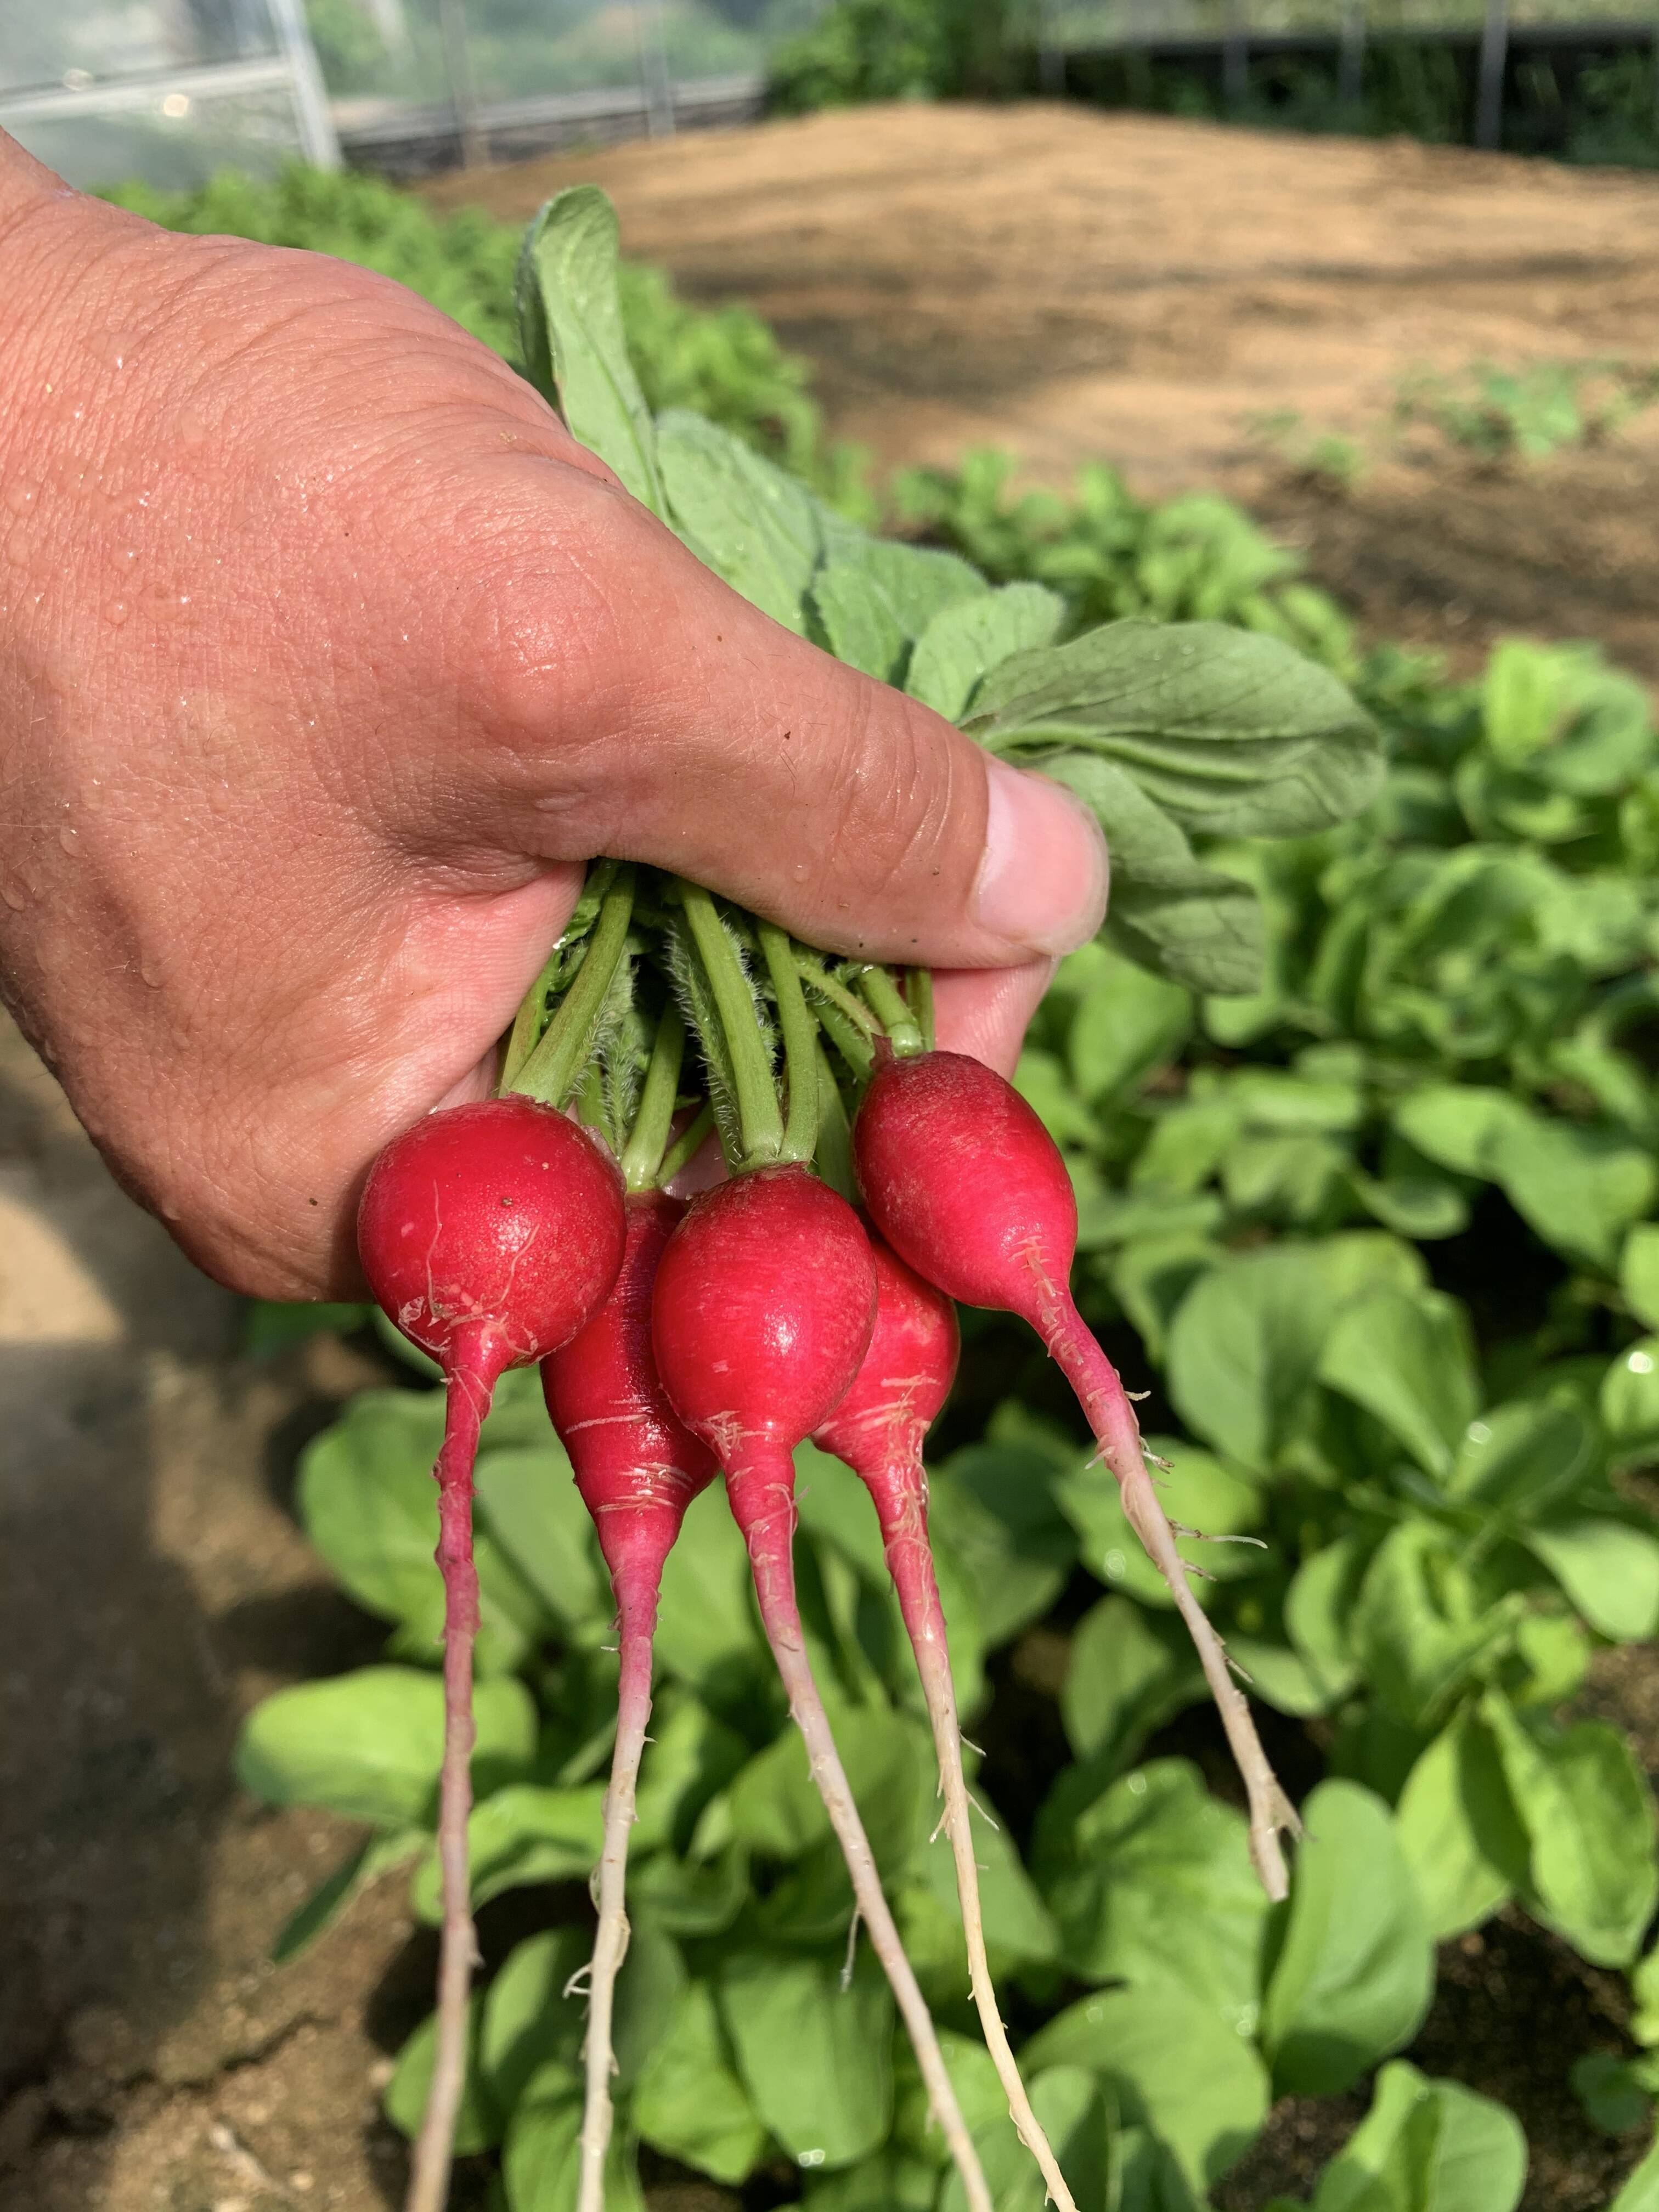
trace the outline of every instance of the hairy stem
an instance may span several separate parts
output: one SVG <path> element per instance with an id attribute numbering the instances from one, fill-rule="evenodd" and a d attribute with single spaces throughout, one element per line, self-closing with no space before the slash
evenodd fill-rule
<path id="1" fill-rule="evenodd" d="M 540 1035 L 546 1000 L 566 953 L 562 941 L 555 945 L 534 984 L 520 1003 L 504 1049 L 498 1088 L 504 1093 L 513 1089 Z"/>
<path id="2" fill-rule="evenodd" d="M 632 866 L 619 866 L 601 903 L 582 963 L 549 1026 L 517 1072 L 509 1087 L 544 1103 L 561 1109 L 574 1091 L 588 1064 L 612 983 L 625 951 L 635 890 L 635 872 Z"/>
<path id="3" fill-rule="evenodd" d="M 1042 2124 L 1035 2115 L 999 2009 L 986 1949 L 970 1819 L 970 1804 L 963 1769 L 960 1730 L 944 1618 L 927 1529 L 927 1479 L 914 1443 L 907 1454 L 885 1465 L 859 1468 L 877 1506 L 887 1562 L 921 1681 L 936 1748 L 944 1805 L 944 1830 L 953 1853 L 974 2002 L 1018 2135 L 1038 2163 L 1049 2199 L 1063 2212 L 1079 2212 L 1074 2199 Z"/>
<path id="4" fill-rule="evenodd" d="M 932 1051 L 936 1047 L 933 972 L 927 967 L 913 967 L 906 970 L 906 999 L 914 1013 L 921 1031 L 925 1050 Z"/>
<path id="5" fill-rule="evenodd" d="M 796 944 L 793 951 L 798 973 L 810 990 L 834 1006 L 866 1037 L 872 1041 L 881 1026 L 867 1006 L 823 966 L 822 960 Z"/>
<path id="6" fill-rule="evenodd" d="M 962 2178 L 971 2212 L 995 2212 L 980 2163 L 949 2077 L 933 2021 L 899 1936 L 808 1661 L 796 1599 L 792 1547 L 795 1517 L 793 1463 L 787 1453 L 759 1448 L 728 1470 L 728 1495 L 749 1550 L 762 1619 L 797 1724 L 806 1745 L 811 1774 L 842 1850 L 858 1908 L 905 2021 L 929 2097 L 931 2112 L 942 2127 L 952 2161 Z"/>
<path id="7" fill-rule="evenodd" d="M 863 969 L 859 975 L 859 988 L 883 1027 L 895 1053 L 902 1058 L 919 1054 L 924 1049 L 923 1032 L 914 1013 L 885 968 L 872 965 Z"/>
<path id="8" fill-rule="evenodd" d="M 477 1953 L 470 1905 L 467 1832 L 471 1804 L 471 1760 L 476 1735 L 472 1710 L 472 1659 L 479 1615 L 478 1583 L 473 1559 L 471 1523 L 472 1479 L 481 1428 L 504 1362 L 481 1335 L 469 1333 L 460 1340 L 448 1370 L 445 1436 L 434 1471 L 439 1487 L 440 1538 L 436 1555 L 446 1593 L 444 1663 L 445 1730 L 437 1842 L 441 1878 L 442 1910 L 434 2065 L 426 2110 L 415 2151 L 404 2212 L 441 2212 L 447 2195 L 456 2124 L 466 2075 L 469 1996 Z"/>
<path id="9" fill-rule="evenodd" d="M 685 1045 L 685 1028 L 676 1006 L 666 1006 L 659 1022 L 633 1125 L 620 1161 L 625 1186 L 631 1192 L 647 1190 L 657 1185 L 672 1123 Z"/>
<path id="10" fill-rule="evenodd" d="M 787 933 L 771 922 L 757 922 L 757 937 L 775 995 L 787 1073 L 787 1115 L 779 1158 L 789 1162 L 810 1162 L 817 1148 L 818 1131 L 817 1024 L 808 1006 Z"/>
<path id="11" fill-rule="evenodd" d="M 1231 1674 L 1222 1640 L 1194 1594 L 1169 1521 L 1153 1485 L 1132 1405 L 1118 1376 L 1080 1316 L 1067 1289 L 1042 1281 L 1038 1328 L 1049 1351 L 1068 1379 L 1119 1487 L 1126 1516 L 1168 1586 L 1194 1644 L 1248 1795 L 1251 1859 L 1269 1897 L 1279 1901 L 1288 1894 L 1288 1877 L 1279 1840 L 1280 1832 L 1301 1833 L 1298 1816 L 1277 1780 L 1258 1735 L 1247 1699 Z"/>
<path id="12" fill-rule="evenodd" d="M 769 1163 L 781 1157 L 784 1132 L 769 1048 L 757 1018 L 752 990 L 738 951 L 708 891 L 684 881 L 679 887 L 686 921 L 706 975 L 722 1031 L 735 1089 L 742 1157 L 730 1163 L 734 1168 Z"/>
<path id="13" fill-rule="evenodd" d="M 815 1164 L 822 1179 L 851 1203 L 857 1204 L 855 1173 L 852 1156 L 850 1127 L 847 1109 L 829 1059 L 820 1042 L 814 1053 L 818 1088 L 818 1133 Z"/>
<path id="14" fill-rule="evenodd" d="M 712 1106 L 706 1102 L 664 1156 L 657 1175 L 658 1187 L 665 1188 L 690 1162 L 707 1140 L 714 1127 L 714 1118 Z"/>

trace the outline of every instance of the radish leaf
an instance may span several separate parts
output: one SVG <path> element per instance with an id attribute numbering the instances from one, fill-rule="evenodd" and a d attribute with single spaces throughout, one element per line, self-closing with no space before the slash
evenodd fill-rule
<path id="1" fill-rule="evenodd" d="M 544 204 L 526 234 L 514 283 L 520 349 L 531 379 L 550 396 L 556 386 L 558 404 L 571 433 L 610 466 L 629 491 L 665 520 L 667 513 L 652 418 L 629 356 L 618 292 L 618 224 L 614 210 L 604 193 L 592 185 L 568 189 Z"/>

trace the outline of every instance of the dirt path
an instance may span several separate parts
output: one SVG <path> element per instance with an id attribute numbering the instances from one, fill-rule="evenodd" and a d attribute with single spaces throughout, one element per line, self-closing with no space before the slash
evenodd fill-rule
<path id="1" fill-rule="evenodd" d="M 1607 356 L 1659 361 L 1659 178 L 1582 171 L 1412 143 L 1309 139 L 1036 105 L 992 109 L 902 106 L 616 149 L 443 179 L 430 197 L 519 219 L 564 183 L 597 180 L 617 203 L 626 250 L 664 264 L 693 299 L 749 301 L 813 362 L 832 430 L 868 445 L 881 465 L 949 461 L 975 443 L 1012 450 L 1034 477 L 1062 483 L 1086 459 L 1110 459 L 1146 494 L 1211 483 L 1234 491 L 1308 547 L 1316 568 L 1376 628 L 1470 652 L 1504 627 L 1598 636 L 1629 661 L 1659 677 L 1659 413 L 1608 452 L 1581 452 L 1513 477 L 1386 465 L 1354 500 L 1330 502 L 1290 485 L 1249 430 L 1263 414 L 1289 410 L 1310 427 L 1364 435 L 1385 422 L 1401 376 L 1416 368 Z"/>
<path id="2" fill-rule="evenodd" d="M 272 1936 L 355 1838 L 343 1823 L 264 1812 L 235 1793 L 229 1762 L 237 1721 L 255 1698 L 282 1682 L 375 1656 L 380 1634 L 330 1589 L 284 1505 L 295 1448 L 363 1377 L 363 1366 L 332 1342 L 270 1370 L 234 1360 L 238 1303 L 204 1280 L 112 1182 L 45 1070 L 0 1016 L 0 1605 L 8 1654 L 0 1684 L 0 2197 L 9 2212 L 290 2212 L 301 2205 L 356 2212 L 388 2202 L 377 2179 L 401 2154 L 376 2112 L 377 2070 L 424 2009 L 430 1961 L 392 1889 L 288 1973 L 268 1964 Z"/>

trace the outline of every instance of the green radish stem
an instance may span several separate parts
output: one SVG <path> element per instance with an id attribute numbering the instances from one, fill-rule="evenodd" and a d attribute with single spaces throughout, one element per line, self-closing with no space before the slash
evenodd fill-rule
<path id="1" fill-rule="evenodd" d="M 562 1108 L 574 1093 L 587 1069 L 611 988 L 625 952 L 635 891 L 635 872 L 632 866 L 618 867 L 600 905 L 582 963 L 548 1027 L 502 1088 Z"/>
<path id="2" fill-rule="evenodd" d="M 922 1030 L 915 1015 L 885 968 L 872 965 L 860 971 L 859 988 L 870 1007 L 881 1024 L 893 1050 L 901 1056 L 920 1054 L 925 1048 Z"/>
<path id="3" fill-rule="evenodd" d="M 784 1139 L 784 1122 L 776 1092 L 770 1051 L 757 1019 L 751 987 L 737 947 L 707 890 L 682 881 L 678 887 L 684 916 L 709 987 L 733 1081 L 739 1130 L 739 1153 L 727 1163 L 734 1168 L 761 1165 L 781 1158 Z"/>
<path id="4" fill-rule="evenodd" d="M 817 1024 L 809 1010 L 788 935 L 775 924 L 757 922 L 757 937 L 774 988 L 785 1056 L 787 1115 L 778 1157 L 784 1161 L 810 1162 L 817 1146 L 819 1102 Z"/>
<path id="5" fill-rule="evenodd" d="M 685 1045 L 685 1029 L 676 1007 L 668 1006 L 659 1018 L 633 1123 L 620 1163 L 625 1186 L 631 1194 L 658 1187 L 677 1103 Z"/>
<path id="6" fill-rule="evenodd" d="M 678 1137 L 664 1154 L 658 1179 L 662 1186 L 666 1187 L 681 1173 L 706 1142 L 715 1127 L 713 1108 L 706 1101 Z"/>

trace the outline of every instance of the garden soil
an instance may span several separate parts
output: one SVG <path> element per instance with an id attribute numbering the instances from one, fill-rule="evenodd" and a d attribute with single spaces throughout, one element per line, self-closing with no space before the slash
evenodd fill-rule
<path id="1" fill-rule="evenodd" d="M 629 250 L 663 261 L 696 299 L 750 299 L 815 362 L 833 426 L 892 462 L 947 459 L 969 441 L 1008 445 L 1036 480 L 1104 455 L 1149 493 L 1218 482 L 1293 535 L 1378 632 L 1438 640 L 1462 656 L 1506 627 L 1595 638 L 1654 675 L 1659 447 L 1644 434 L 1522 475 L 1388 461 L 1352 501 L 1317 495 L 1275 469 L 1244 432 L 1250 414 L 1290 406 L 1311 422 L 1369 434 L 1413 363 L 1607 354 L 1659 359 L 1659 185 L 1419 149 L 1273 138 L 1062 111 L 903 107 L 620 150 L 447 182 L 438 196 L 521 215 L 561 181 L 594 176 L 616 195 Z M 260 1365 L 236 1356 L 236 1303 L 202 1280 L 111 1182 L 40 1064 L 0 1022 L 0 2203 L 10 2212 L 378 2212 L 398 2203 L 402 2151 L 376 2110 L 392 2053 L 426 2006 L 434 1954 L 392 1876 L 295 1966 L 268 1963 L 276 1929 L 354 1841 L 343 1823 L 259 1808 L 235 1790 L 229 1760 L 239 1717 L 271 1687 L 374 1658 L 380 1632 L 331 1589 L 296 1530 L 290 1499 L 296 1453 L 380 1363 L 326 1339 Z M 1597 2212 L 1634 2153 L 1589 2130 L 1560 2078 L 1577 2051 L 1620 2045 L 1620 1987 L 1516 1918 L 1449 1947 L 1418 2060 L 1502 2096 L 1526 2118 L 1535 2150 L 1528 2212 Z M 1358 2106 L 1287 2103 L 1218 2199 L 1226 2212 L 1257 2212 L 1276 2189 L 1303 2193 Z M 1064 1640 L 1041 1629 L 1003 1664 L 1004 1759 L 1054 1728 Z M 1602 1663 L 1597 1706 L 1630 1728 L 1659 1775 L 1659 1664 L 1639 1652 Z M 732 2195 L 666 2172 L 653 2177 L 652 2212 L 737 2212 Z M 484 1915 L 485 1949 L 498 1954 L 548 1899 L 501 1899 Z M 1177 1746 L 1224 1778 L 1218 1748 L 1189 1720 Z M 462 2172 L 456 2212 L 482 2203 L 481 2176 Z M 757 2212 L 787 2193 L 763 2180 L 742 2201 Z"/>
<path id="2" fill-rule="evenodd" d="M 445 179 L 428 191 L 440 206 L 476 204 L 516 222 L 564 184 L 596 180 L 617 203 L 625 251 L 662 264 L 694 301 L 748 301 L 813 364 L 831 432 L 867 446 L 878 465 L 946 464 L 973 444 L 1007 449 L 1031 479 L 1064 485 L 1084 462 L 1108 459 L 1144 495 L 1214 485 L 1237 495 L 1307 550 L 1312 567 L 1380 633 L 1444 645 L 1463 665 L 1505 629 L 1596 638 L 1650 678 L 1659 673 L 1659 409 L 1615 443 L 1500 473 L 1399 450 L 1389 426 L 1402 379 L 1470 366 L 1614 357 L 1645 368 L 1659 362 L 1659 177 L 1580 170 L 1402 141 L 1318 139 L 1033 104 L 994 109 L 903 104 L 630 146 Z M 1356 440 L 1375 460 L 1356 497 L 1334 500 L 1296 483 L 1251 426 L 1281 414 Z"/>

